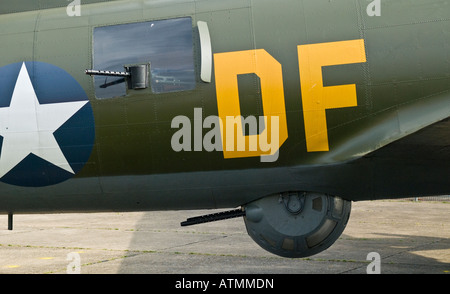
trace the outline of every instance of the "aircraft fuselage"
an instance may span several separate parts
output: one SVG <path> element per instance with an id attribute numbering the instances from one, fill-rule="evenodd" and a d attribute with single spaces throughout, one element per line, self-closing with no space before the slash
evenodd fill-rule
<path id="1" fill-rule="evenodd" d="M 236 207 L 271 194 L 287 191 L 309 191 L 339 196 L 350 201 L 449 193 L 448 119 L 450 112 L 450 26 L 448 5 L 440 0 L 428 1 L 425 11 L 421 1 L 399 1 L 383 3 L 380 15 L 369 15 L 366 1 L 191 1 L 114 1 L 82 5 L 70 15 L 67 7 L 27 11 L 0 15 L 0 115 L 8 112 L 8 119 L 0 118 L 0 134 L 3 138 L 0 156 L 0 213 L 86 211 L 123 211 Z M 145 65 L 148 81 L 133 87 L 125 69 L 136 64 Z M 125 72 L 123 76 L 89 76 L 85 69 Z M 29 121 L 29 126 L 12 132 L 13 121 Z M 26 111 L 15 111 L 14 105 L 29 105 L 37 105 Z M 67 98 L 67 118 L 62 113 L 63 97 Z M 61 124 L 57 124 L 51 113 L 61 113 Z M 19 134 L 34 134 L 32 139 L 18 138 Z M 57 109 L 41 115 L 36 109 Z M 205 39 L 203 25 L 207 25 L 209 41 Z"/>

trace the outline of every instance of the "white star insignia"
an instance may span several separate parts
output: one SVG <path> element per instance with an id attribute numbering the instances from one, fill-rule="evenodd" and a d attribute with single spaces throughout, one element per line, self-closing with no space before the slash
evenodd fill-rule
<path id="1" fill-rule="evenodd" d="M 23 63 L 14 89 L 9 107 L 0 108 L 0 134 L 3 138 L 3 144 L 1 148 L 0 163 L 0 178 L 5 175 L 31 153 L 73 174 L 74 172 L 63 153 L 53 134 L 59 128 L 85 105 L 89 101 L 79 101 L 48 104 L 40 104 L 38 100 L 27 70 L 25 63 Z"/>

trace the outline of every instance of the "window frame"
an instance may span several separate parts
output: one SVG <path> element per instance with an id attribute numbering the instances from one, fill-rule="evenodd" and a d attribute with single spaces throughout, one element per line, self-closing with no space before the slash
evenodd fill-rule
<path id="1" fill-rule="evenodd" d="M 141 93 L 157 95 L 176 93 L 195 90 L 197 87 L 198 79 L 197 74 L 198 70 L 196 52 L 197 52 L 196 45 L 198 37 L 193 26 L 193 17 L 189 15 L 187 16 L 174 17 L 158 19 L 150 19 L 121 23 L 116 23 L 92 27 L 92 41 L 91 56 L 94 69 L 103 70 L 111 70 L 113 69 L 98 68 L 103 62 L 98 62 L 98 52 L 96 52 L 96 46 L 108 46 L 106 45 L 97 43 L 105 41 L 96 39 L 96 31 L 104 29 L 106 30 L 113 30 L 120 27 L 121 28 L 137 26 L 144 26 L 147 24 L 168 24 L 173 21 L 175 23 L 179 21 L 184 27 L 180 27 L 179 34 L 187 34 L 182 37 L 187 39 L 184 49 L 187 49 L 187 56 L 184 57 L 187 64 L 187 70 L 191 73 L 186 73 L 188 78 L 183 80 L 189 86 L 163 91 L 158 91 L 155 86 L 156 68 L 152 69 L 152 61 L 155 57 L 150 57 L 150 53 L 147 52 L 145 56 L 141 56 L 141 58 L 147 58 L 147 62 L 133 62 L 129 56 L 119 58 L 121 66 L 127 66 L 131 64 L 137 64 L 150 63 L 150 69 L 148 75 L 149 85 L 147 89 L 141 90 L 134 90 L 127 87 L 127 78 L 118 84 L 124 84 L 115 90 L 113 89 L 109 95 L 99 93 L 99 87 L 95 75 L 92 80 L 95 98 L 101 100 L 125 97 L 137 93 Z M 165 51 L 167 59 L 175 51 Z M 154 42 L 147 39 L 141 46 L 144 44 Z M 110 40 L 119 40 L 120 36 L 116 36 Z M 105 84 L 113 83 L 120 79 L 116 79 Z M 115 54 L 119 55 L 125 51 Z M 166 68 L 167 71 L 171 70 L 170 68 Z M 186 21 L 186 25 L 181 22 Z M 121 69 L 122 72 L 126 69 Z M 187 23 L 190 24 L 188 28 Z"/>

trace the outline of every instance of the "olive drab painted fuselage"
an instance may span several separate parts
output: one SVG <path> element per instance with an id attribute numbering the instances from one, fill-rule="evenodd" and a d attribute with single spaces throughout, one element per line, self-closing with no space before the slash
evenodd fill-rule
<path id="1" fill-rule="evenodd" d="M 0 213 L 183 209 L 235 207 L 275 193 L 287 191 L 308 191 L 337 195 L 349 201 L 450 193 L 449 183 L 450 45 L 450 5 L 443 0 L 383 2 L 379 15 L 370 15 L 367 0 L 325 1 L 205 0 L 137 1 L 81 1 L 81 5 L 69 7 L 61 0 L 42 8 L 34 2 L 28 5 L 17 3 L 0 10 L 0 133 L 3 138 L 0 156 Z M 87 75 L 85 69 L 122 72 L 115 75 Z M 136 74 L 130 71 L 136 64 L 145 66 L 138 86 Z M 62 115 L 51 118 L 56 111 Z"/>

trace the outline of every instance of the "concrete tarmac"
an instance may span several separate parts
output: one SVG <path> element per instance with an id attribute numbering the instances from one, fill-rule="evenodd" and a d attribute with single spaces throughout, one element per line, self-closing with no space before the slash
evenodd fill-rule
<path id="1" fill-rule="evenodd" d="M 349 222 L 341 237 L 327 250 L 309 258 L 293 259 L 281 258 L 263 250 L 248 236 L 242 218 L 232 219 L 186 227 L 179 224 L 187 218 L 217 211 L 180 211 L 113 213 L 30 215 L 14 215 L 14 230 L 7 230 L 7 215 L 0 216 L 0 244 L 0 274 L 62 274 L 71 273 L 94 274 L 267 274 L 362 274 L 377 272 L 384 274 L 450 274 L 450 204 L 442 202 L 414 202 L 398 201 L 370 201 L 353 203 Z M 371 258 L 370 252 L 375 252 L 375 257 Z"/>

